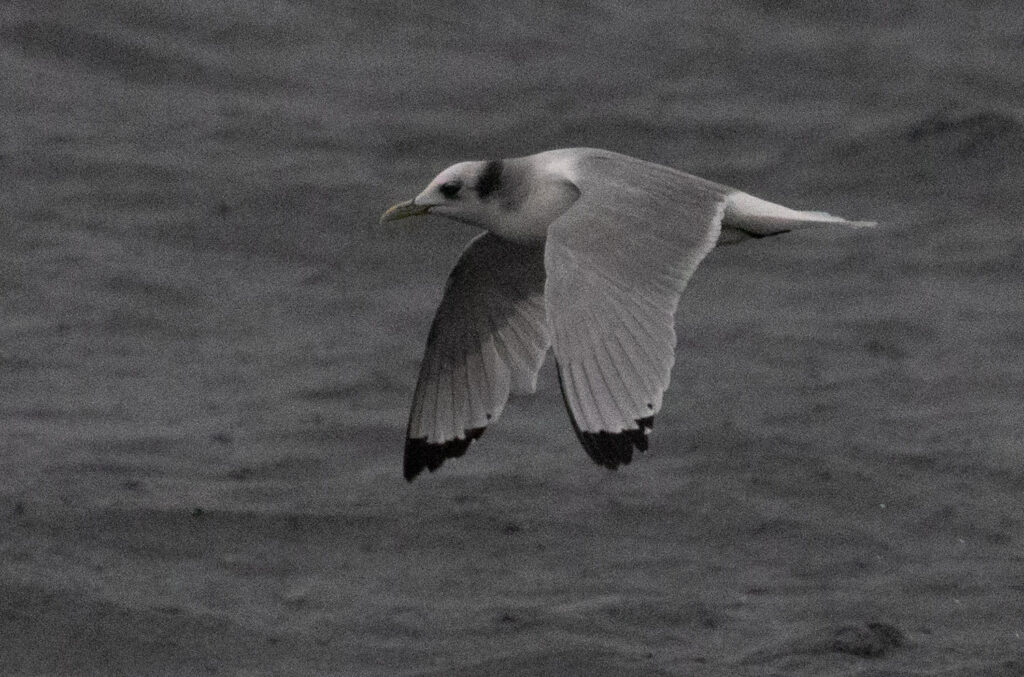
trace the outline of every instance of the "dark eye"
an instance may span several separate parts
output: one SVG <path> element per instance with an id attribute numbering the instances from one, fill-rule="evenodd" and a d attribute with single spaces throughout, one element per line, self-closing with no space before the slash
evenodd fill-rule
<path id="1" fill-rule="evenodd" d="M 457 181 L 449 181 L 442 184 L 439 188 L 440 193 L 447 199 L 452 199 L 457 196 L 462 186 L 461 182 Z"/>

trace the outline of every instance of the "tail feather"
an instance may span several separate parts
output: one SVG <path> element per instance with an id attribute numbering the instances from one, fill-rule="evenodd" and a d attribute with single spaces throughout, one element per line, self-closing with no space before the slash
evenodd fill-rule
<path id="1" fill-rule="evenodd" d="M 874 227 L 878 223 L 870 221 L 852 221 L 823 212 L 794 210 L 763 200 L 742 192 L 737 192 L 728 197 L 723 218 L 719 245 L 730 244 L 752 238 L 761 238 L 801 229 L 829 225 L 838 225 L 855 228 Z"/>

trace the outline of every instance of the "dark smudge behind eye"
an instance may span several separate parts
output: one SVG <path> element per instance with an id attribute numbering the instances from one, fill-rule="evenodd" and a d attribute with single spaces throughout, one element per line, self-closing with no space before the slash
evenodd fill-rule
<path id="1" fill-rule="evenodd" d="M 501 183 L 503 168 L 503 162 L 500 160 L 489 160 L 480 175 L 476 188 L 477 193 L 481 199 L 485 199 L 501 187 Z"/>

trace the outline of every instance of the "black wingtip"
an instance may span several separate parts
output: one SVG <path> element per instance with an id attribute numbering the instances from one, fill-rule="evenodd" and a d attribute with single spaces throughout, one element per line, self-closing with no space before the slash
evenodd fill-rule
<path id="1" fill-rule="evenodd" d="M 558 368 L 558 376 L 566 408 L 575 434 L 587 453 L 596 464 L 614 471 L 621 465 L 628 465 L 632 460 L 634 448 L 642 452 L 648 450 L 648 433 L 653 427 L 653 415 L 634 420 L 638 428 L 615 433 L 606 431 L 587 432 L 580 429 L 570 407 L 566 396 L 560 368 Z"/>
<path id="2" fill-rule="evenodd" d="M 653 416 L 636 420 L 637 429 L 626 430 L 616 433 L 606 431 L 592 432 L 581 431 L 573 419 L 573 427 L 582 445 L 594 462 L 608 469 L 615 470 L 621 465 L 627 465 L 632 461 L 634 449 L 644 452 L 648 449 L 648 432 L 653 426 Z"/>
<path id="3" fill-rule="evenodd" d="M 403 468 L 403 476 L 409 483 L 425 469 L 433 472 L 442 466 L 446 459 L 459 457 L 463 455 L 471 444 L 483 434 L 486 428 L 480 427 L 464 431 L 465 437 L 441 443 L 429 443 L 426 438 L 407 438 L 405 446 Z"/>

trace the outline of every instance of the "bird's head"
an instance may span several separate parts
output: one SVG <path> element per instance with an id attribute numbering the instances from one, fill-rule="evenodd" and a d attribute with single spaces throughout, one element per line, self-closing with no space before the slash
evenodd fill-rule
<path id="1" fill-rule="evenodd" d="M 391 206 L 380 218 L 381 222 L 392 221 L 408 217 L 426 214 L 433 214 L 485 228 L 500 219 L 502 209 L 507 206 L 498 199 L 502 185 L 504 164 L 501 160 L 460 162 L 447 168 L 437 175 L 422 192 L 413 199 Z"/>

